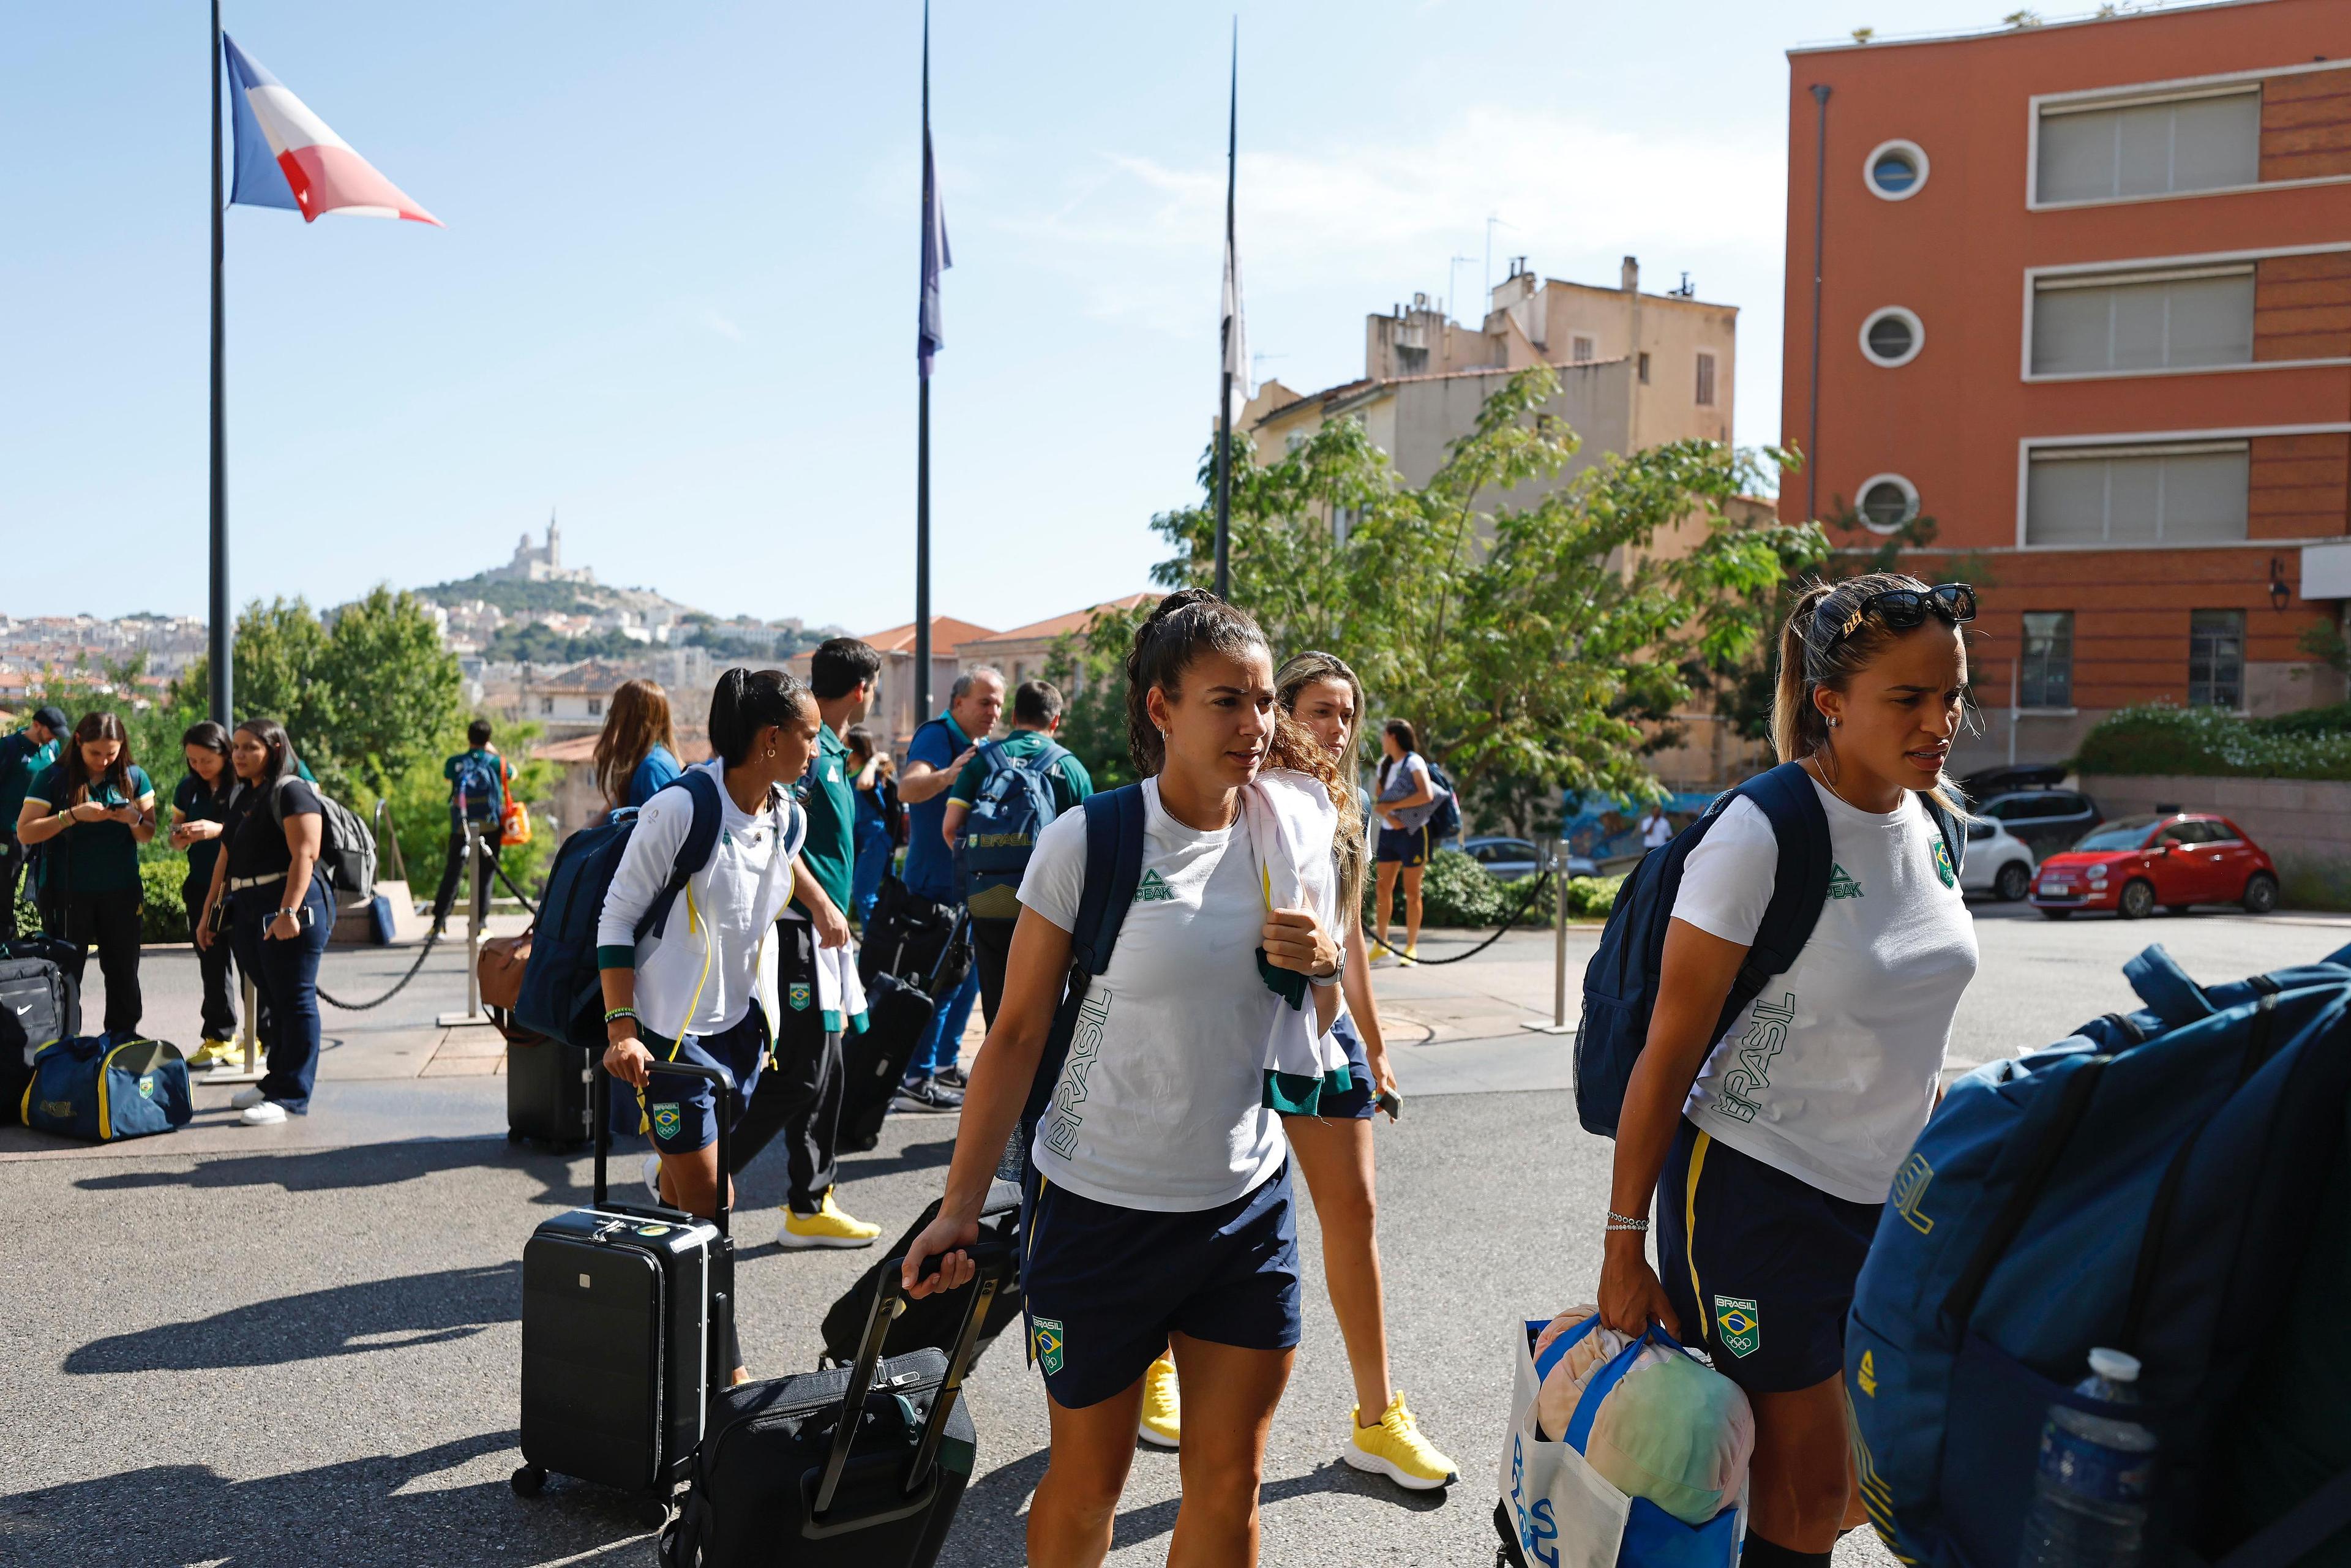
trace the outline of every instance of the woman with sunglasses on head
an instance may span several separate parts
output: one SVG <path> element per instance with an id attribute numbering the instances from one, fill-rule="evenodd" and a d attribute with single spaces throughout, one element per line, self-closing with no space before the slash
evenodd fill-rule
<path id="1" fill-rule="evenodd" d="M 1876 572 L 1802 591 L 1782 632 L 1772 722 L 1775 750 L 1808 774 L 1827 821 L 1833 872 L 1820 917 L 1802 952 L 1718 1038 L 1716 1027 L 1773 892 L 1779 852 L 1772 824 L 1750 799 L 1733 800 L 1687 856 L 1665 941 L 1656 1009 L 1621 1108 L 1599 1299 L 1603 1322 L 1630 1335 L 1656 1322 L 1710 1355 L 1749 1394 L 1756 1421 L 1746 1568 L 1824 1565 L 1841 1531 L 1862 1523 L 1842 1384 L 1844 1317 L 1893 1178 L 1937 1100 L 1952 1015 L 1977 967 L 1977 946 L 1941 828 L 1922 796 L 1956 813 L 1959 798 L 1942 770 L 1962 717 L 1968 675 L 1961 626 L 1976 613 L 1970 588 Z M 1652 1192 L 1656 1203 L 1658 1271 L 1643 1254 Z"/>
<path id="2" fill-rule="evenodd" d="M 1188 1568 L 1256 1562 L 1259 1489 L 1267 1437 L 1300 1337 L 1298 1255 L 1280 1100 L 1306 1105 L 1336 1073 L 1320 1042 L 1336 1015 L 1343 954 L 1331 845 L 1349 788 L 1333 757 L 1278 708 L 1269 645 L 1249 615 L 1198 589 L 1168 595 L 1137 630 L 1127 661 L 1129 732 L 1144 821 L 1138 882 L 1107 967 L 1087 992 L 1083 1016 L 1029 1152 L 1040 1180 L 1023 1221 L 1023 1302 L 1049 1398 L 1051 1453 L 1029 1510 L 1027 1560 L 1038 1568 L 1087 1568 L 1103 1563 L 1143 1406 L 1146 1367 L 1170 1344 L 1190 1394 L 1181 1458 L 1184 1493 L 1166 1561 Z M 1000 1155 L 1029 1095 L 1064 989 L 1088 866 L 1087 811 L 1064 812 L 1040 833 L 1022 883 L 1001 1006 L 973 1070 L 940 1214 L 909 1246 L 903 1278 L 915 1295 L 967 1283 L 978 1217 Z M 1296 833 L 1296 862 L 1259 855 L 1270 812 Z M 1298 1039 L 1318 1066 L 1311 1079 L 1283 1072 L 1269 1044 Z M 921 1283 L 924 1261 L 936 1256 L 939 1275 Z"/>

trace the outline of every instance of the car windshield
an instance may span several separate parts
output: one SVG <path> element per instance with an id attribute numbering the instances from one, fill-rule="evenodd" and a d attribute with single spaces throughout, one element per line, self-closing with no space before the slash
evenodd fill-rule
<path id="1" fill-rule="evenodd" d="M 2093 852 L 2129 850 L 2140 847 L 2147 833 L 2162 819 L 2151 815 L 2126 818 L 2105 824 L 2084 837 L 2074 845 L 2075 851 Z"/>

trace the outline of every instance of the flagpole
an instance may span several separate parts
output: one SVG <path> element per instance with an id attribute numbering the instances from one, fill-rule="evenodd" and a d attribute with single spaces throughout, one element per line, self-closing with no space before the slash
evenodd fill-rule
<path id="1" fill-rule="evenodd" d="M 1229 549 L 1230 423 L 1233 375 L 1231 359 L 1231 340 L 1239 305 L 1237 288 L 1228 306 L 1220 335 L 1220 383 L 1216 469 L 1214 588 L 1219 598 L 1230 597 Z M 1235 251 L 1235 192 L 1237 176 L 1238 67 L 1238 16 L 1233 22 L 1230 94 L 1228 109 L 1228 151 L 1226 265 L 1229 284 L 1238 284 L 1233 277 Z"/>
<path id="2" fill-rule="evenodd" d="M 916 539 L 915 622 L 913 722 L 917 727 L 929 719 L 932 664 L 930 590 L 930 382 L 926 364 L 919 367 Z M 922 126 L 923 221 L 926 246 L 934 219 L 929 126 L 930 92 L 929 71 L 929 3 L 924 5 L 922 55 Z"/>
<path id="3" fill-rule="evenodd" d="M 210 563 L 208 647 L 210 711 L 212 718 L 225 726 L 231 724 L 233 694 L 225 414 L 225 299 L 224 291 L 225 204 L 222 120 L 223 64 L 220 0 L 213 0 L 209 61 L 212 90 L 212 200 L 210 273 L 210 483 L 209 513 Z"/>

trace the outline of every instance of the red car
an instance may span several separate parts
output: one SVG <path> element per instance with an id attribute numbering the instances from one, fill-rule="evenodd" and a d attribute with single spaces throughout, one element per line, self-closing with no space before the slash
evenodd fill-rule
<path id="1" fill-rule="evenodd" d="M 2278 906 L 2279 880 L 2272 859 L 2226 818 L 2200 812 L 2132 816 L 2106 822 L 2080 840 L 2072 850 L 2046 857 L 2035 871 L 2032 903 L 2049 919 L 2062 919 L 2078 910 L 2113 910 L 2126 919 L 2144 918 L 2158 906 L 2176 912 L 2195 904 L 2237 904 L 2250 913 L 2265 915 Z"/>

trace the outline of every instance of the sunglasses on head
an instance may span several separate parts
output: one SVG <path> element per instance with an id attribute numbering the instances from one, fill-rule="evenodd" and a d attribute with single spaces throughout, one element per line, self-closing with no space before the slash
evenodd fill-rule
<path id="1" fill-rule="evenodd" d="M 1907 631 L 1921 625 L 1930 612 L 1952 627 L 1974 621 L 1978 607 L 1974 591 L 1969 583 L 1945 583 L 1925 591 L 1907 589 L 1880 590 L 1864 596 L 1837 623 L 1825 646 L 1832 647 L 1851 635 L 1874 613 L 1889 630 Z"/>

